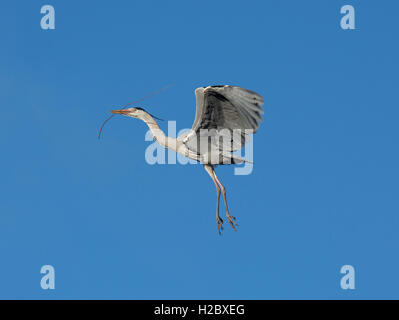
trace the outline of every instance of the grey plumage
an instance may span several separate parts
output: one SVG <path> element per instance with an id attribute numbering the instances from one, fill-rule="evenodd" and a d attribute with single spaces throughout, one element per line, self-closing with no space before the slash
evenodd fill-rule
<path id="1" fill-rule="evenodd" d="M 255 92 L 239 87 L 225 85 L 227 86 L 211 86 L 198 88 L 195 90 L 196 98 L 196 115 L 191 132 L 187 133 L 179 138 L 187 147 L 191 151 L 198 154 L 202 163 L 221 164 L 239 163 L 245 161 L 231 153 L 242 148 L 249 138 L 248 134 L 257 132 L 262 118 L 263 111 L 262 106 L 264 102 L 263 98 Z"/>
<path id="2" fill-rule="evenodd" d="M 258 130 L 262 117 L 263 111 L 262 106 L 264 102 L 263 98 L 255 92 L 238 87 L 225 85 L 226 86 L 211 86 L 195 89 L 196 99 L 196 116 L 191 131 L 181 135 L 177 138 L 167 137 L 159 127 L 153 116 L 141 108 L 131 108 L 111 111 L 112 113 L 121 114 L 131 117 L 140 119 L 147 124 L 155 140 L 164 147 L 175 151 L 187 157 L 201 162 L 216 186 L 217 196 L 216 221 L 219 233 L 223 230 L 223 221 L 219 215 L 219 202 L 220 194 L 223 194 L 227 218 L 232 228 L 236 230 L 236 218 L 229 214 L 225 188 L 217 177 L 214 169 L 216 165 L 225 164 L 235 164 L 247 161 L 232 153 L 242 148 L 249 138 L 249 134 L 254 133 Z"/>

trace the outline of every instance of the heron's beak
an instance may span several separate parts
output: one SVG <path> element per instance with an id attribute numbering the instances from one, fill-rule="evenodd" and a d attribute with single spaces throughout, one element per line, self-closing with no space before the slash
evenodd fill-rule
<path id="1" fill-rule="evenodd" d="M 128 111 L 122 109 L 120 110 L 111 110 L 110 112 L 114 114 L 121 114 L 125 115 L 127 112 Z"/>

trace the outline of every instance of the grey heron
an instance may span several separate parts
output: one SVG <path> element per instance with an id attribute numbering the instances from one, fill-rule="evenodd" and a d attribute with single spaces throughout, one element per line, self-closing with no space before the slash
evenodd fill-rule
<path id="1" fill-rule="evenodd" d="M 237 156 L 233 152 L 241 149 L 248 140 L 248 134 L 256 132 L 262 119 L 264 99 L 255 92 L 235 86 L 223 85 L 200 87 L 195 90 L 196 100 L 196 116 L 190 132 L 182 134 L 175 138 L 166 136 L 152 115 L 142 108 L 138 107 L 109 111 L 112 113 L 140 119 L 146 123 L 154 138 L 160 145 L 201 163 L 215 184 L 217 194 L 216 221 L 219 234 L 223 231 L 223 221 L 219 214 L 220 193 L 222 193 L 225 206 L 226 216 L 232 228 L 236 231 L 236 218 L 229 213 L 226 196 L 226 189 L 218 178 L 215 172 L 215 166 L 227 164 L 237 164 L 250 161 Z"/>

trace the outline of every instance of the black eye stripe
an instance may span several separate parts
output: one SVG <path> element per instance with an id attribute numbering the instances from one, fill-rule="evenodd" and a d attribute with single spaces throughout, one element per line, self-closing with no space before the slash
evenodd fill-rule
<path id="1" fill-rule="evenodd" d="M 152 116 L 154 118 L 159 120 L 164 121 L 164 120 L 155 116 L 144 109 L 140 107 L 135 107 L 136 110 L 140 110 L 145 112 Z"/>

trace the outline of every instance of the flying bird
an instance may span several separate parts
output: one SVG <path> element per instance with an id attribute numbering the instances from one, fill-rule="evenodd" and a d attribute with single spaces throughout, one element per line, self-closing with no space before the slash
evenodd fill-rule
<path id="1" fill-rule="evenodd" d="M 136 107 L 109 111 L 114 114 L 120 114 L 130 117 L 139 119 L 145 122 L 149 128 L 154 138 L 160 145 L 201 163 L 215 184 L 217 194 L 216 221 L 219 234 L 223 231 L 223 221 L 219 214 L 219 206 L 220 194 L 222 193 L 225 206 L 226 216 L 232 228 L 236 231 L 236 218 L 229 213 L 226 196 L 226 189 L 216 175 L 215 170 L 216 165 L 237 164 L 250 161 L 237 156 L 233 152 L 241 149 L 248 140 L 249 135 L 256 132 L 262 119 L 264 99 L 255 92 L 235 86 L 225 85 L 199 87 L 195 90 L 196 100 L 196 113 L 194 122 L 190 131 L 182 134 L 175 138 L 166 136 L 156 121 L 157 118 L 142 108 Z"/>

